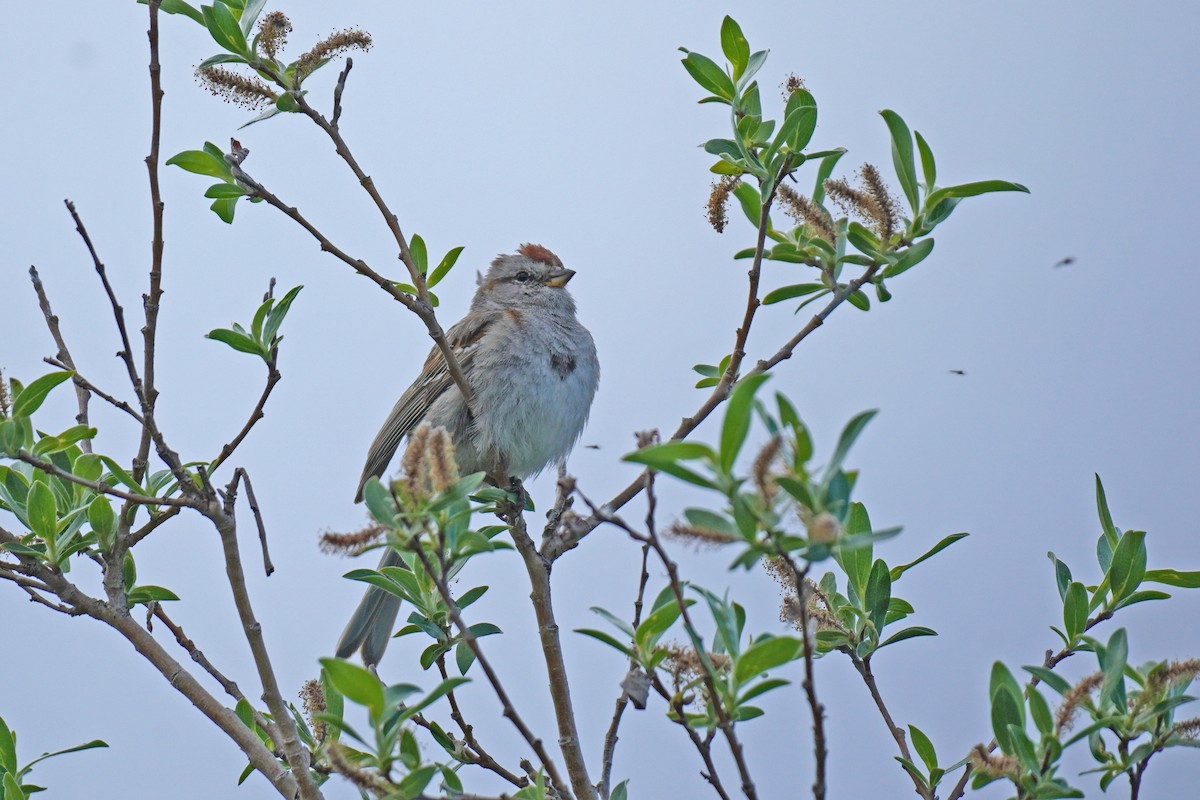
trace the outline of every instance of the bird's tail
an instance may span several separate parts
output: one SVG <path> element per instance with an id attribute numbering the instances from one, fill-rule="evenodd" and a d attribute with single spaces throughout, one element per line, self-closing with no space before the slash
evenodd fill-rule
<path id="1" fill-rule="evenodd" d="M 390 639 L 401 602 L 400 598 L 372 585 L 367 590 L 343 631 L 336 647 L 336 655 L 340 658 L 347 658 L 360 649 L 365 666 L 372 667 L 379 663 Z M 399 553 L 388 547 L 381 560 L 378 569 L 390 566 L 405 566 Z"/>

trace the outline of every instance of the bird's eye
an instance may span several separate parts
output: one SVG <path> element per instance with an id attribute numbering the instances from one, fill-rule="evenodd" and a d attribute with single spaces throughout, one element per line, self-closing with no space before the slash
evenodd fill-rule
<path id="1" fill-rule="evenodd" d="M 529 273 L 525 271 L 521 271 L 516 274 L 514 279 L 520 283 L 524 283 L 528 281 L 530 277 Z"/>

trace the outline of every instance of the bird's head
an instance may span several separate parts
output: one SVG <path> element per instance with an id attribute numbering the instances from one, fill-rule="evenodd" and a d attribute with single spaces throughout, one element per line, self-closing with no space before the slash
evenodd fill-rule
<path id="1" fill-rule="evenodd" d="M 487 273 L 479 277 L 477 292 L 472 303 L 472 311 L 483 311 L 501 308 L 524 309 L 539 308 L 566 313 L 574 313 L 574 301 L 564 287 L 576 273 L 572 270 L 564 268 L 560 258 L 543 246 L 534 244 L 523 244 L 516 253 L 501 255 L 492 261 Z"/>

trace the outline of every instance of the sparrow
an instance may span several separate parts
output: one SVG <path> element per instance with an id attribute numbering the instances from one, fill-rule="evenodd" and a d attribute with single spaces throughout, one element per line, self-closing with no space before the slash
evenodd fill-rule
<path id="1" fill-rule="evenodd" d="M 535 476 L 551 464 L 562 464 L 582 433 L 599 383 L 599 364 L 593 338 L 577 318 L 575 302 L 565 286 L 576 273 L 564 267 L 559 257 L 541 245 L 523 244 L 515 254 L 499 255 L 480 278 L 468 314 L 445 333 L 472 393 L 470 408 L 450 375 L 442 352 L 434 346 L 416 380 L 403 392 L 370 446 L 354 500 L 359 503 L 366 482 L 383 474 L 404 438 L 422 422 L 445 428 L 451 437 L 460 474 L 497 471 L 522 480 Z M 368 589 L 337 643 L 336 656 L 346 658 L 359 650 L 367 667 L 377 666 L 391 636 L 401 599 L 373 586 Z M 379 567 L 404 565 L 397 551 L 388 548 Z"/>

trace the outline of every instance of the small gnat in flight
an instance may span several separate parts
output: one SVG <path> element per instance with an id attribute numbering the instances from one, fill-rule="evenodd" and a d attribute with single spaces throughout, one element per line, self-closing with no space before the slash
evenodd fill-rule
<path id="1" fill-rule="evenodd" d="M 961 369 L 949 369 L 948 372 L 956 375 L 965 376 L 966 374 L 965 370 Z"/>
<path id="2" fill-rule="evenodd" d="M 1072 256 L 1068 256 L 1061 259 L 1053 265 L 1055 268 L 1059 268 L 1069 266 L 1075 262 L 1075 258 Z"/>

